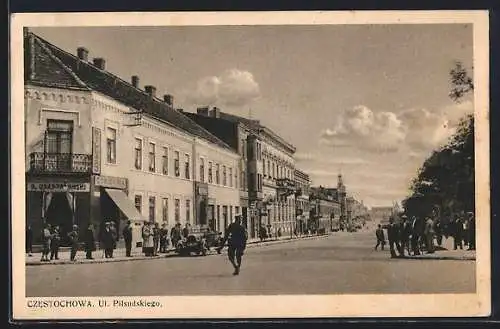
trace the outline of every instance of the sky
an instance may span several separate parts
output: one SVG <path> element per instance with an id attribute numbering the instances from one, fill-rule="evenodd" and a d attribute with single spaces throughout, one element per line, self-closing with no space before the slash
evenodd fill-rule
<path id="1" fill-rule="evenodd" d="M 77 47 L 84 46 L 89 50 L 89 58 L 100 57 L 105 58 L 107 70 L 128 81 L 132 75 L 139 75 L 141 89 L 146 85 L 156 86 L 158 95 L 173 94 L 176 107 L 193 112 L 200 106 L 217 106 L 223 111 L 256 119 L 296 146 L 296 167 L 310 175 L 313 185 L 336 186 L 338 173 L 342 173 L 348 193 L 370 206 L 389 206 L 408 195 L 410 182 L 427 156 L 446 141 L 453 132 L 460 117 L 473 111 L 473 100 L 470 95 L 457 104 L 449 99 L 449 71 L 456 61 L 461 61 L 467 69 L 472 70 L 473 46 L 472 25 L 458 24 L 435 24 L 415 25 L 388 25 L 187 26 L 179 27 L 59 27 L 30 28 L 33 32 L 66 51 L 76 54 Z"/>

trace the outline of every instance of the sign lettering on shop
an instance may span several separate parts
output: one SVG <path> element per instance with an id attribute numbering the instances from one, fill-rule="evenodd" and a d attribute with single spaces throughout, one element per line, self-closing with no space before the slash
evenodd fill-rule
<path id="1" fill-rule="evenodd" d="M 90 183 L 28 183 L 27 190 L 30 191 L 58 192 L 90 192 Z"/>
<path id="2" fill-rule="evenodd" d="M 95 186 L 100 186 L 104 187 L 122 189 L 126 189 L 128 184 L 127 179 L 127 178 L 120 177 L 104 176 L 94 176 L 94 182 Z"/>

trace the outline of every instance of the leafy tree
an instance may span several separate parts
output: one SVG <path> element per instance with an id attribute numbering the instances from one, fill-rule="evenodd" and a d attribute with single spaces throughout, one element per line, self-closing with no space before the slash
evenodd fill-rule
<path id="1" fill-rule="evenodd" d="M 439 209 L 443 219 L 449 219 L 450 215 L 462 212 L 473 211 L 475 206 L 474 173 L 474 115 L 466 115 L 459 123 L 455 133 L 446 145 L 436 150 L 425 160 L 411 184 L 411 194 L 403 202 L 403 206 L 407 214 L 421 218 L 430 215 L 435 208 Z M 452 87 L 450 96 L 454 101 L 458 102 L 468 93 L 474 89 L 472 81 L 464 67 L 458 61 L 450 72 Z"/>

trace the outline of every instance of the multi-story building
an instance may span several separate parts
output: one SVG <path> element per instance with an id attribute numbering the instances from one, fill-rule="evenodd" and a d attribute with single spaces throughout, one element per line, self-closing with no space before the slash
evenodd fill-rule
<path id="1" fill-rule="evenodd" d="M 341 229 L 341 210 L 342 212 L 341 204 L 337 198 L 336 189 L 326 188 L 322 186 L 317 187 L 311 187 L 310 192 L 310 216 L 308 224 L 308 229 L 314 232 L 322 229 L 326 231 L 335 231 Z"/>
<path id="2" fill-rule="evenodd" d="M 306 232 L 307 228 L 307 224 L 309 220 L 310 210 L 309 196 L 310 194 L 310 185 L 311 183 L 309 175 L 301 170 L 295 169 L 294 174 L 294 178 L 296 191 L 295 200 L 297 224 L 297 233 L 301 234 Z"/>
<path id="3" fill-rule="evenodd" d="M 189 223 L 195 226 L 208 225 L 223 231 L 239 209 L 240 203 L 237 179 L 240 157 L 230 146 L 182 114 L 182 110 L 175 109 L 172 95 L 156 98 L 156 88 L 150 85 L 139 89 L 139 78 L 135 75 L 129 83 L 105 70 L 105 59 L 99 58 L 89 61 L 87 48 L 79 47 L 76 56 L 60 49 L 32 33 L 26 31 L 24 40 L 25 52 L 25 98 L 27 209 L 26 217 L 34 232 L 39 232 L 44 222 L 61 226 L 63 233 L 71 229 L 72 224 L 78 224 L 81 230 L 91 223 L 99 230 L 105 221 L 114 221 L 120 226 L 125 219 L 134 221 L 134 240 L 140 240 L 139 228 L 143 220 L 164 223 L 171 227 L 176 223 Z"/>
<path id="4" fill-rule="evenodd" d="M 242 209 L 246 209 L 242 214 L 251 238 L 256 238 L 260 227 L 265 226 L 272 235 L 282 231 L 282 234 L 292 233 L 295 225 L 295 192 L 293 176 L 295 166 L 293 156 L 295 152 L 295 147 L 284 140 L 268 128 L 262 125 L 257 121 L 222 112 L 217 108 L 210 109 L 206 107 L 197 109 L 197 113 L 186 113 L 184 114 L 224 141 L 241 155 L 240 179 L 241 195 L 240 200 Z"/>

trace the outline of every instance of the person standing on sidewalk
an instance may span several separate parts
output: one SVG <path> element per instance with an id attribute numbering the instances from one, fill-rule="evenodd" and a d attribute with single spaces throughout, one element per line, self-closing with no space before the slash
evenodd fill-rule
<path id="1" fill-rule="evenodd" d="M 58 254 L 60 246 L 60 242 L 61 238 L 59 228 L 59 226 L 55 226 L 52 231 L 51 234 L 51 245 L 50 247 L 51 251 L 50 256 L 50 260 L 54 260 L 53 259 L 57 260 L 59 259 Z"/>
<path id="2" fill-rule="evenodd" d="M 404 257 L 405 251 L 406 249 L 408 253 L 409 256 L 410 252 L 410 243 L 411 229 L 411 225 L 406 215 L 403 215 L 402 218 L 403 222 L 400 226 L 400 230 L 401 242 L 400 240 L 401 246 L 401 253 Z"/>
<path id="3" fill-rule="evenodd" d="M 71 261 L 75 261 L 76 256 L 78 248 L 79 240 L 78 227 L 77 225 L 73 225 L 73 230 L 67 234 L 70 240 L 71 248 L 70 255 L 70 259 Z"/>
<path id="4" fill-rule="evenodd" d="M 388 237 L 391 256 L 391 258 L 395 258 L 398 257 L 396 251 L 400 252 L 401 248 L 398 239 L 399 241 L 399 232 L 398 227 L 394 222 L 394 218 L 390 217 L 389 221 L 388 232 Z"/>
<path id="5" fill-rule="evenodd" d="M 85 231 L 84 238 L 86 255 L 86 259 L 94 259 L 92 256 L 92 252 L 96 250 L 95 238 L 94 233 L 94 229 L 93 224 L 89 224 L 87 230 Z"/>
<path id="6" fill-rule="evenodd" d="M 427 217 L 425 225 L 424 236 L 425 234 L 426 247 L 427 253 L 430 254 L 434 253 L 434 233 L 435 235 L 434 223 L 431 217 Z"/>
<path id="7" fill-rule="evenodd" d="M 103 231 L 102 234 L 102 238 L 104 249 L 104 257 L 107 258 L 113 258 L 113 251 L 112 253 L 114 241 L 113 240 L 113 234 L 111 230 L 111 223 L 109 222 L 105 222 L 105 226 Z"/>
<path id="8" fill-rule="evenodd" d="M 165 253 L 167 252 L 168 236 L 168 229 L 166 223 L 163 223 L 161 228 L 160 231 L 160 253 Z"/>
<path id="9" fill-rule="evenodd" d="M 153 256 L 157 256 L 158 254 L 160 238 L 160 231 L 159 224 L 157 223 L 155 223 L 152 230 L 153 232 Z"/>
<path id="10" fill-rule="evenodd" d="M 42 255 L 41 260 L 42 262 L 46 261 L 50 261 L 49 260 L 48 256 L 50 252 L 51 240 L 51 225 L 47 223 L 43 229 L 42 230 Z"/>
<path id="11" fill-rule="evenodd" d="M 220 254 L 223 248 L 226 241 L 228 242 L 228 256 L 229 260 L 233 266 L 234 270 L 233 275 L 239 275 L 242 262 L 242 257 L 246 248 L 247 237 L 248 238 L 246 229 L 241 225 L 241 216 L 237 215 L 234 222 L 229 225 L 225 233 L 225 235 L 221 245 L 216 251 Z"/>
<path id="12" fill-rule="evenodd" d="M 173 248 L 176 248 L 178 243 L 181 239 L 181 225 L 180 223 L 176 223 L 176 225 L 172 228 L 170 232 L 170 236 Z"/>
<path id="13" fill-rule="evenodd" d="M 132 239 L 132 232 L 131 221 L 129 220 L 128 219 L 127 223 L 122 232 L 124 239 L 126 251 L 126 257 L 131 257 Z"/>
<path id="14" fill-rule="evenodd" d="M 31 256 L 32 258 L 32 254 L 33 236 L 33 232 L 30 224 L 28 224 L 26 230 L 26 252 L 30 258 Z"/>
<path id="15" fill-rule="evenodd" d="M 118 232 L 117 230 L 115 221 L 111 221 L 110 224 L 110 228 L 113 240 L 112 245 L 112 247 L 110 251 L 111 253 L 111 258 L 113 258 L 114 250 L 115 250 L 117 246 L 118 236 Z"/>
<path id="16" fill-rule="evenodd" d="M 376 230 L 376 236 L 377 242 L 375 248 L 376 251 L 380 245 L 381 247 L 382 252 L 384 250 L 385 242 L 385 237 L 384 232 L 380 224 L 378 224 L 378 228 Z"/>
<path id="17" fill-rule="evenodd" d="M 454 251 L 455 250 L 459 249 L 457 248 L 463 249 L 463 227 L 461 219 L 459 215 L 456 215 L 452 225 L 453 227 Z"/>

